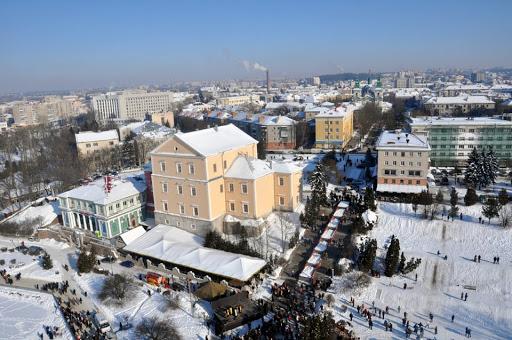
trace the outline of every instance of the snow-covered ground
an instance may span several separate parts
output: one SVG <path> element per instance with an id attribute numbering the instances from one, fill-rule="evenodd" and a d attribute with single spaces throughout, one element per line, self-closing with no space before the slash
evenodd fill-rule
<path id="1" fill-rule="evenodd" d="M 37 224 L 37 227 L 41 227 L 46 226 L 53 222 L 57 217 L 60 213 L 59 203 L 56 199 L 47 203 L 43 201 L 42 205 L 38 206 L 31 206 L 23 210 L 15 215 L 8 221 L 21 224 L 24 223 L 29 223 L 34 221 L 40 219 Z"/>
<path id="2" fill-rule="evenodd" d="M 130 296 L 124 305 L 120 306 L 105 303 L 98 298 L 99 293 L 106 277 L 102 275 L 90 273 L 79 276 L 75 274 L 74 278 L 82 290 L 87 291 L 89 295 L 102 314 L 110 321 L 115 331 L 118 330 L 120 320 L 124 325 L 128 321 L 133 327 L 127 330 L 115 333 L 119 339 L 136 339 L 134 332 L 136 325 L 145 317 L 157 317 L 166 320 L 170 320 L 176 327 L 184 339 L 203 339 L 208 334 L 208 330 L 204 323 L 205 317 L 209 313 L 199 304 L 195 304 L 194 309 L 192 311 L 189 295 L 183 292 L 172 292 L 171 299 L 179 304 L 179 308 L 174 309 L 168 308 L 168 304 L 163 296 L 153 291 L 151 297 L 147 294 L 148 289 L 154 288 L 143 285 L 138 287 Z M 126 272 L 133 275 L 133 270 L 127 270 Z"/>
<path id="3" fill-rule="evenodd" d="M 57 260 L 53 259 L 53 268 L 48 270 L 44 270 L 41 265 L 40 257 L 27 255 L 15 250 L 14 252 L 0 252 L 0 260 L 4 260 L 5 264 L 0 266 L 0 270 L 5 269 L 9 274 L 14 275 L 21 272 L 23 278 L 42 280 L 53 282 L 63 280 L 60 271 L 61 265 Z M 4 240 L 0 240 L 0 247 L 14 248 L 11 242 Z M 15 260 L 15 263 L 11 263 L 11 260 Z"/>
<path id="4" fill-rule="evenodd" d="M 344 278 L 336 278 L 331 290 L 337 295 L 336 304 L 333 309 L 336 319 L 347 319 L 350 312 L 354 313 L 354 325 L 357 336 L 365 339 L 404 338 L 404 329 L 401 325 L 402 312 L 407 312 L 412 327 L 416 323 L 428 323 L 428 314 L 433 312 L 434 320 L 430 328 L 425 330 L 425 337 L 434 338 L 433 325 L 438 327 L 437 339 L 459 339 L 464 337 L 465 327 L 471 328 L 473 338 L 482 339 L 512 339 L 512 229 L 503 229 L 494 224 L 479 224 L 478 219 L 481 215 L 481 204 L 469 207 L 458 206 L 463 214 L 463 220 L 447 221 L 438 219 L 433 221 L 422 219 L 419 213 L 416 217 L 409 204 L 380 203 L 378 212 L 379 218 L 378 225 L 369 233 L 369 237 L 376 238 L 379 246 L 378 256 L 385 257 L 383 246 L 387 244 L 391 235 L 395 235 L 400 241 L 400 246 L 406 257 L 419 257 L 423 260 L 417 271 L 418 279 L 415 283 L 414 273 L 403 276 L 372 278 L 372 282 L 368 288 L 357 291 L 342 291 Z M 385 318 L 393 323 L 393 333 L 385 332 L 382 324 L 385 320 L 375 317 L 373 330 L 369 330 L 367 322 L 357 315 L 357 311 L 353 307 L 342 313 L 342 307 L 353 295 L 357 305 L 362 303 L 371 307 L 373 300 L 378 308 L 390 307 L 390 314 Z M 474 255 L 482 255 L 481 263 L 473 262 Z M 460 299 L 461 293 L 468 293 L 467 302 Z M 500 256 L 500 264 L 492 264 L 495 256 Z M 408 289 L 403 289 L 404 282 L 408 284 Z M 452 315 L 456 315 L 454 322 L 450 320 Z M 397 313 L 398 305 L 402 310 Z M 436 255 L 439 249 L 441 256 Z M 475 286 L 475 290 L 467 286 Z"/>
<path id="5" fill-rule="evenodd" d="M 0 339 L 38 339 L 37 333 L 44 333 L 43 325 L 53 326 L 57 326 L 63 334 L 56 339 L 73 339 L 72 335 L 67 327 L 62 315 L 56 306 L 54 299 L 51 295 L 32 291 L 7 287 L 0 287 Z"/>

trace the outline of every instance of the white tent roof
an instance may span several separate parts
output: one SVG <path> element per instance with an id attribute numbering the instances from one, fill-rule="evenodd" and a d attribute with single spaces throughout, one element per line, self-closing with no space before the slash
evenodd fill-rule
<path id="1" fill-rule="evenodd" d="M 175 227 L 163 225 L 158 225 L 125 247 L 124 250 L 133 253 L 197 270 L 202 272 L 242 281 L 246 281 L 261 270 L 266 264 L 264 260 L 257 258 L 236 254 L 214 249 L 208 248 L 202 246 L 204 240 L 200 237 Z"/>
<path id="2" fill-rule="evenodd" d="M 310 265 L 311 265 L 315 266 L 319 264 L 321 260 L 321 255 L 317 253 L 313 253 L 309 259 L 308 259 L 307 263 Z"/>
<path id="3" fill-rule="evenodd" d="M 333 238 L 335 231 L 335 229 L 326 229 L 322 235 L 321 238 L 327 240 L 331 240 L 329 239 Z"/>
<path id="4" fill-rule="evenodd" d="M 128 245 L 141 236 L 146 232 L 144 228 L 142 226 L 138 226 L 138 227 L 131 229 L 120 235 L 121 238 L 126 245 Z"/>
<path id="5" fill-rule="evenodd" d="M 327 243 L 326 241 L 322 241 L 317 244 L 317 245 L 314 249 L 315 252 L 319 252 L 320 253 L 324 252 L 327 248 Z"/>
<path id="6" fill-rule="evenodd" d="M 420 193 L 425 190 L 427 190 L 426 186 L 417 185 L 395 184 L 378 184 L 377 187 L 377 191 L 380 192 L 406 193 Z"/>
<path id="7" fill-rule="evenodd" d="M 340 208 L 338 209 L 337 209 L 333 215 L 333 217 L 335 217 L 339 218 L 343 217 L 345 209 Z"/>
<path id="8" fill-rule="evenodd" d="M 342 201 L 338 203 L 338 208 L 347 208 L 349 207 L 349 203 L 345 201 Z"/>

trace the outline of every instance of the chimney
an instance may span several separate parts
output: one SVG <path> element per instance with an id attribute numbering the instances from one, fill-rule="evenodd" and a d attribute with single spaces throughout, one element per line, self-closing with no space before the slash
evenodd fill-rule
<path id="1" fill-rule="evenodd" d="M 267 68 L 266 73 L 266 80 L 267 94 L 270 93 L 270 84 L 269 71 Z"/>

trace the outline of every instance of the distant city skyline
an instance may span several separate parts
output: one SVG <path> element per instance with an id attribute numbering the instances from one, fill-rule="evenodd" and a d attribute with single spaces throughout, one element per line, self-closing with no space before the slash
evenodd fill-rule
<path id="1" fill-rule="evenodd" d="M 264 1 L 239 3 L 234 1 L 188 2 L 174 3 L 163 1 L 140 2 L 132 1 L 95 1 L 73 2 L 58 0 L 48 2 L 19 0 L 0 3 L 2 26 L 0 33 L 0 93 L 42 90 L 57 90 L 150 84 L 166 84 L 184 81 L 243 79 L 265 79 L 264 68 L 270 68 L 272 78 L 298 78 L 345 72 L 387 72 L 412 69 L 423 70 L 430 68 L 465 68 L 480 69 L 499 66 L 512 68 L 512 46 L 509 42 L 509 14 L 512 10 L 512 2 L 496 0 L 484 1 L 431 1 L 427 2 L 395 1 L 387 3 L 376 1 L 357 3 L 333 1 L 312 2 L 300 1 Z"/>

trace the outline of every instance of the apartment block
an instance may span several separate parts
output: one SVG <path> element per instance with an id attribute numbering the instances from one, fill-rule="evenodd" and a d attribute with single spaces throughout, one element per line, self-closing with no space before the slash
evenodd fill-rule
<path id="1" fill-rule="evenodd" d="M 156 222 L 181 228 L 203 236 L 211 229 L 222 230 L 224 217 L 228 214 L 241 219 L 256 219 L 266 216 L 276 209 L 285 210 L 293 210 L 297 207 L 299 200 L 301 169 L 289 164 L 271 163 L 257 159 L 257 141 L 231 124 L 222 126 L 174 135 L 151 153 L 151 159 L 153 172 L 152 177 Z"/>
<path id="2" fill-rule="evenodd" d="M 232 112 L 228 113 L 220 111 L 216 111 L 209 113 L 206 119 L 213 125 L 218 124 L 218 125 L 231 123 L 255 139 L 264 144 L 266 150 L 279 150 L 294 149 L 296 146 L 296 122 L 292 119 L 285 116 L 276 116 L 264 114 L 254 114 L 243 112 Z"/>
<path id="3" fill-rule="evenodd" d="M 477 148 L 479 151 L 483 149 L 493 149 L 501 165 L 504 166 L 512 159 L 512 121 L 497 118 L 485 117 L 463 118 L 465 117 L 419 117 L 410 119 L 409 124 L 412 133 L 426 136 L 432 149 L 430 157 L 432 166 L 465 166 L 468 158 L 473 148 Z"/>
<path id="4" fill-rule="evenodd" d="M 341 106 L 323 113 L 320 113 L 315 116 L 315 124 L 316 140 L 315 144 L 316 148 L 341 148 L 345 147 L 352 137 L 353 133 L 353 118 L 354 110 L 356 106 L 349 104 L 345 106 Z"/>
<path id="5" fill-rule="evenodd" d="M 487 109 L 491 110 L 495 108 L 495 102 L 489 99 L 485 96 L 481 96 L 461 95 L 462 96 L 448 97 L 433 97 L 427 100 L 424 104 L 425 108 L 431 113 L 436 114 L 451 114 L 458 111 L 466 113 L 476 109 Z"/>
<path id="6" fill-rule="evenodd" d="M 376 144 L 378 155 L 377 192 L 406 193 L 418 193 L 427 189 L 427 176 L 429 172 L 429 157 L 430 147 L 426 137 L 399 131 L 384 131 L 380 136 Z"/>

